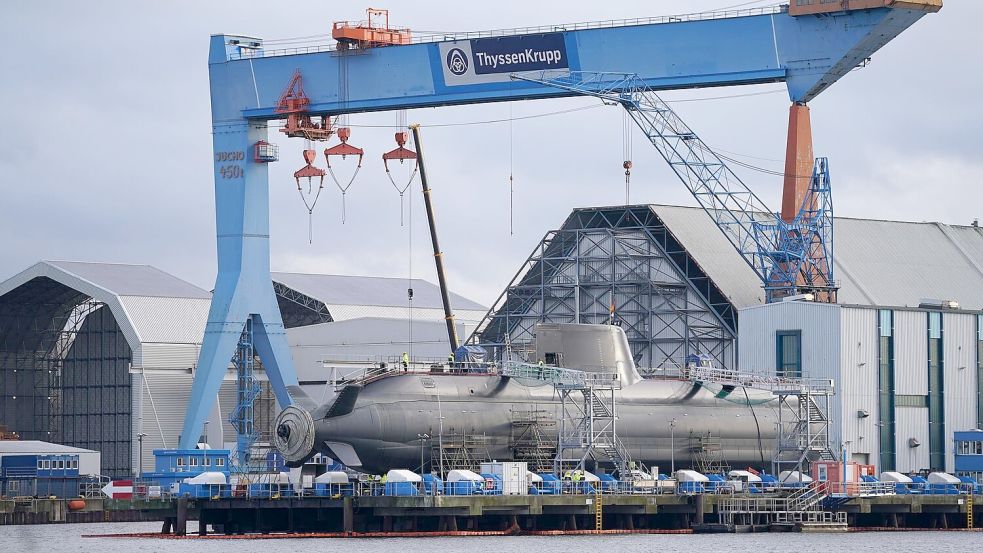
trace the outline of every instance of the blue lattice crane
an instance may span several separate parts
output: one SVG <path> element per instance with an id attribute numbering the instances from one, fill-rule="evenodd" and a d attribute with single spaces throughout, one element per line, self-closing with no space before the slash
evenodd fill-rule
<path id="1" fill-rule="evenodd" d="M 810 294 L 823 301 L 835 302 L 836 292 L 832 260 L 832 207 L 827 159 L 816 160 L 809 187 L 794 217 L 788 222 L 778 213 L 771 212 L 761 200 L 693 130 L 652 90 L 635 74 L 568 71 L 544 71 L 512 75 L 517 79 L 594 97 L 622 106 L 716 224 L 762 281 L 768 302 L 795 295 Z"/>

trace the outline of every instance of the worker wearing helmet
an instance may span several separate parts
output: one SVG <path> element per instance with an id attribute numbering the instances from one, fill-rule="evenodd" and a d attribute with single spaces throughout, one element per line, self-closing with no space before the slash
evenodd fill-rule
<path id="1" fill-rule="evenodd" d="M 403 352 L 402 355 L 402 365 L 404 373 L 408 371 L 409 360 L 410 360 L 409 356 L 407 352 Z"/>

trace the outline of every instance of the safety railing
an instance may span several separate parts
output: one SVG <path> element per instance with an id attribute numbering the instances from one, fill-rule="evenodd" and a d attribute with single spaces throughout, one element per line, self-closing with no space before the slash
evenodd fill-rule
<path id="1" fill-rule="evenodd" d="M 983 486 L 970 484 L 945 484 L 874 482 L 816 482 L 806 485 L 781 485 L 777 483 L 728 481 L 686 482 L 640 478 L 629 480 L 602 479 L 597 481 L 576 480 L 570 477 L 557 478 L 540 482 L 528 482 L 516 495 L 720 495 L 720 511 L 741 514 L 771 512 L 819 511 L 830 507 L 829 501 L 837 502 L 856 497 L 909 494 L 948 495 L 983 494 Z M 249 498 L 276 499 L 299 497 L 338 498 L 348 496 L 439 496 L 503 495 L 502 481 L 488 478 L 478 481 L 447 482 L 426 476 L 427 480 L 419 482 L 394 482 L 371 478 L 343 483 L 318 483 L 299 489 L 285 482 L 241 482 L 230 484 L 178 484 L 173 489 L 149 480 L 138 480 L 133 482 L 133 497 L 137 499 L 170 499 L 183 496 L 199 499 Z M 80 495 L 84 497 L 102 497 L 101 488 L 106 482 L 89 482 L 80 484 Z"/>
<path id="2" fill-rule="evenodd" d="M 705 381 L 768 390 L 775 392 L 782 392 L 807 391 L 812 394 L 834 394 L 833 380 L 827 379 L 794 378 L 763 374 L 744 373 L 721 368 L 702 366 L 686 366 L 683 371 L 684 376 L 693 380 Z"/>
<path id="3" fill-rule="evenodd" d="M 432 32 L 413 36 L 409 42 L 416 44 L 503 37 L 512 36 L 637 26 L 666 24 L 779 14 L 787 11 L 787 5 L 775 5 L 764 7 L 713 11 L 641 18 L 616 19 L 596 21 L 476 31 L 460 32 Z M 243 48 L 238 54 L 229 55 L 229 61 L 245 59 L 337 51 L 337 43 L 317 43 L 277 49 L 261 49 Z"/>
<path id="4" fill-rule="evenodd" d="M 535 364 L 513 361 L 507 361 L 499 370 L 499 374 L 510 377 L 536 380 L 549 383 L 558 388 L 575 389 L 620 387 L 620 382 L 617 373 L 604 373 L 590 372 L 547 365 Z"/>

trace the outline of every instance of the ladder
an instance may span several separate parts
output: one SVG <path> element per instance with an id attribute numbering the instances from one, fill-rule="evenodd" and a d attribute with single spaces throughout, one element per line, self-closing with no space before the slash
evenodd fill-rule
<path id="1" fill-rule="evenodd" d="M 603 530 L 603 507 L 602 496 L 600 493 L 598 487 L 598 491 L 596 491 L 594 500 L 595 520 L 595 530 L 599 531 Z"/>
<path id="2" fill-rule="evenodd" d="M 967 493 L 965 504 L 967 511 L 967 515 L 966 516 L 967 520 L 966 527 L 969 529 L 974 529 L 974 490 L 971 489 L 968 495 Z"/>

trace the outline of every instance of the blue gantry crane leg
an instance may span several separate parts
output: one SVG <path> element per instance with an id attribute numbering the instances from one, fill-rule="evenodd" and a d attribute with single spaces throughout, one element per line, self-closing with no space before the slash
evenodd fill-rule
<path id="1" fill-rule="evenodd" d="M 283 86 L 299 71 L 310 100 L 305 113 L 317 116 L 571 96 L 582 94 L 543 83 L 513 83 L 511 73 L 555 68 L 572 71 L 611 70 L 635 73 L 647 91 L 785 82 L 792 102 L 808 102 L 926 14 L 941 7 L 939 0 L 904 0 L 853 10 L 823 4 L 821 14 L 793 15 L 787 6 L 728 12 L 511 30 L 485 34 L 439 35 L 404 45 L 368 48 L 356 56 L 332 55 L 322 49 L 276 51 L 265 48 L 261 38 L 218 34 L 210 38 L 209 67 L 213 131 L 218 275 L 179 447 L 194 447 L 248 319 L 253 318 L 254 346 L 281 408 L 293 403 L 287 388 L 298 383 L 271 282 L 269 263 L 269 193 L 266 161 L 250 156 L 257 143 L 268 141 L 267 121 L 285 117 L 277 108 Z M 731 194 L 704 197 L 708 203 L 721 201 L 734 208 L 722 209 L 721 229 L 732 228 L 728 236 L 746 252 L 764 238 L 745 235 L 747 220 L 736 214 L 738 205 L 757 206 L 755 197 L 737 189 Z M 697 170 L 707 175 L 722 175 L 723 168 L 710 158 Z M 338 77 L 341 64 L 346 64 L 344 84 Z M 752 264 L 762 270 L 771 261 L 759 260 Z M 686 147 L 685 135 L 674 140 Z M 774 233 L 762 227 L 758 233 Z"/>
<path id="2" fill-rule="evenodd" d="M 192 449 L 198 441 L 205 419 L 212 408 L 248 320 L 252 319 L 253 347 L 262 363 L 277 401 L 282 407 L 292 403 L 286 387 L 298 384 L 270 274 L 269 261 L 269 191 L 267 165 L 250 161 L 249 155 L 258 141 L 268 139 L 266 124 L 241 120 L 236 122 L 217 122 L 214 126 L 216 221 L 218 252 L 218 273 L 179 447 Z"/>

